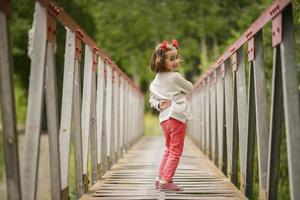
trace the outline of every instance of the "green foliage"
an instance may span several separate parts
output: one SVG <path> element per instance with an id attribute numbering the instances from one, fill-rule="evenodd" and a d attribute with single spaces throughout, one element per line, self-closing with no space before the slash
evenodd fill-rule
<path id="1" fill-rule="evenodd" d="M 205 71 L 221 54 L 231 43 L 235 41 L 272 1 L 268 0 L 241 1 L 225 0 L 217 0 L 212 3 L 208 0 L 201 1 L 193 0 L 164 0 L 160 1 L 156 0 L 92 0 L 86 1 L 76 0 L 68 1 L 62 0 L 57 3 L 65 9 L 86 31 L 111 57 L 113 61 L 141 86 L 144 92 L 148 92 L 148 86 L 155 74 L 149 70 L 149 60 L 155 45 L 165 39 L 170 40 L 174 38 L 178 39 L 180 43 L 180 51 L 184 60 L 180 70 L 190 81 L 195 81 L 201 72 Z M 30 61 L 27 56 L 27 34 L 32 22 L 34 7 L 34 1 L 28 1 L 12 0 L 11 32 L 13 64 L 19 84 L 17 86 L 26 100 L 27 94 Z M 63 67 L 64 41 L 64 31 L 60 25 L 61 32 L 58 36 L 57 61 L 58 68 L 62 73 Z M 299 0 L 294 0 L 293 5 L 296 28 L 296 35 L 299 35 L 300 13 L 300 7 Z M 24 122 L 24 113 L 17 116 L 19 122 Z M 16 104 L 24 105 L 27 101 L 19 99 Z M 297 36 L 296 43 L 299 47 L 300 40 Z M 145 110 L 149 110 L 148 102 Z M 268 56 L 266 60 L 273 61 Z"/>
<path id="2" fill-rule="evenodd" d="M 292 2 L 293 6 L 294 22 L 295 24 L 296 44 L 297 58 L 296 56 L 297 62 L 298 76 L 298 80 L 300 80 L 300 0 L 293 0 Z M 299 94 L 300 92 L 300 85 L 299 83 L 298 88 Z"/>
<path id="3" fill-rule="evenodd" d="M 25 122 L 26 116 L 27 102 L 27 98 L 26 90 L 22 87 L 24 87 L 21 83 L 20 78 L 19 76 L 15 76 L 14 79 L 15 91 L 15 95 L 16 109 L 17 121 L 23 123 L 21 122 Z"/>
<path id="4" fill-rule="evenodd" d="M 199 61 L 199 44 L 201 35 L 212 34 L 213 30 L 218 30 L 221 25 L 222 18 L 217 15 L 218 8 L 218 4 L 210 4 L 208 0 L 200 2 L 198 1 L 172 1 L 168 0 L 160 1 L 135 0 L 131 1 L 118 0 L 104 1 L 97 1 L 94 6 L 90 8 L 96 20 L 96 33 L 95 37 L 100 47 L 103 47 L 111 56 L 116 63 L 133 78 L 140 83 L 143 81 L 150 82 L 154 75 L 150 72 L 149 65 L 149 60 L 155 45 L 165 39 L 170 40 L 176 37 L 180 42 L 181 50 L 185 63 L 181 70 L 185 73 L 193 71 L 193 67 L 198 67 Z M 214 23 L 217 24 L 209 29 L 205 25 Z M 199 75 L 199 73 L 192 76 Z"/>
<path id="5" fill-rule="evenodd" d="M 18 0 L 14 0 L 11 2 L 12 10 L 12 14 L 10 20 L 10 35 L 12 46 L 13 66 L 15 74 L 14 75 L 14 79 L 15 93 L 16 103 L 17 121 L 20 123 L 24 123 L 25 121 L 27 101 L 27 92 L 29 76 L 30 62 L 29 58 L 27 56 L 27 49 L 28 37 L 27 32 L 31 26 L 33 13 L 34 9 L 34 1 L 30 1 L 28 0 L 24 1 Z"/>
<path id="6" fill-rule="evenodd" d="M 150 71 L 149 64 L 150 57 L 155 45 L 165 39 L 170 40 L 174 38 L 178 39 L 180 43 L 180 51 L 184 60 L 180 70 L 189 80 L 195 81 L 201 72 L 205 71 L 215 59 L 219 57 L 222 52 L 245 31 L 245 30 L 260 14 L 263 10 L 271 4 L 272 0 L 256 0 L 252 1 L 246 0 L 241 1 L 225 0 L 217 0 L 212 3 L 208 0 L 199 1 L 197 0 L 116 0 L 88 0 L 73 0 L 69 1 L 61 0 L 57 2 L 75 19 L 98 44 L 98 46 L 104 49 L 110 56 L 114 62 L 140 85 L 144 92 L 148 92 L 148 86 L 155 74 Z M 13 45 L 13 57 L 16 73 L 20 80 L 22 89 L 27 94 L 29 71 L 29 60 L 26 55 L 27 45 L 27 32 L 31 24 L 33 13 L 34 4 L 31 0 L 26 3 L 19 3 L 20 0 L 15 0 L 12 2 L 13 8 L 13 13 L 11 30 Z M 57 61 L 58 69 L 62 72 L 63 66 L 64 42 L 64 29 L 58 36 Z M 299 0 L 293 1 L 295 12 L 299 10 Z M 299 14 L 295 14 L 295 19 L 299 24 Z M 149 106 L 146 102 L 146 110 L 149 111 Z"/>
<path id="7" fill-rule="evenodd" d="M 144 115 L 144 126 L 145 124 L 144 131 L 144 135 L 147 136 L 159 135 L 162 134 L 162 130 L 159 125 L 159 121 L 157 115 L 154 115 L 149 112 Z"/>
<path id="8" fill-rule="evenodd" d="M 294 21 L 294 22 L 298 28 L 299 31 L 300 19 L 300 0 L 292 0 L 293 7 Z"/>

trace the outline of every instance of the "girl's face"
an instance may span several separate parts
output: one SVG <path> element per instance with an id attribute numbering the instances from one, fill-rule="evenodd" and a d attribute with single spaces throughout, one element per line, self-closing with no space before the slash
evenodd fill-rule
<path id="1" fill-rule="evenodd" d="M 165 52 L 165 67 L 167 71 L 176 71 L 179 66 L 180 62 L 180 58 L 179 57 L 176 49 L 175 49 Z"/>

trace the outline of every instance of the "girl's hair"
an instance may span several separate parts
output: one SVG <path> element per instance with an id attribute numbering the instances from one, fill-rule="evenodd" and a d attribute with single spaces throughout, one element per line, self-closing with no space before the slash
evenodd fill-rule
<path id="1" fill-rule="evenodd" d="M 174 50 L 178 50 L 178 44 L 177 40 L 173 40 L 173 42 L 174 43 L 170 44 L 166 41 L 164 41 L 156 46 L 152 54 L 150 61 L 151 70 L 156 73 L 162 72 L 166 72 L 167 71 L 164 66 L 165 66 L 165 54 L 167 51 Z M 179 55 L 179 52 L 178 53 Z"/>

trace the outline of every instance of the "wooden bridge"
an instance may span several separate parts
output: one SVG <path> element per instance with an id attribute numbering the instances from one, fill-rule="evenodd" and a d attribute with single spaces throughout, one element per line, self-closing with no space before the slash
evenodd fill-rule
<path id="1" fill-rule="evenodd" d="M 118 199 L 190 199 L 247 199 L 230 181 L 197 147 L 191 140 L 187 139 L 182 157 L 174 179 L 177 183 L 184 187 L 184 191 L 175 193 L 171 193 L 161 192 L 154 187 L 154 182 L 161 157 L 161 153 L 164 149 L 164 137 L 149 137 L 144 137 L 135 144 L 116 165 L 115 164 L 103 179 L 96 183 L 89 194 L 83 196 L 83 200 L 88 199 L 92 200 L 101 199 L 113 200 Z"/>
<path id="2" fill-rule="evenodd" d="M 63 9 L 50 0 L 36 0 L 30 50 L 31 65 L 29 91 L 25 133 L 24 158 L 21 171 L 18 150 L 18 138 L 16 130 L 16 116 L 10 45 L 8 34 L 8 16 L 10 12 L 8 1 L 0 0 L 0 77 L 1 109 L 8 199 L 15 200 L 19 199 L 28 200 L 36 199 L 38 163 L 42 119 L 46 116 L 48 129 L 50 160 L 51 188 L 52 199 L 64 200 L 69 198 L 69 168 L 70 146 L 74 144 L 75 154 L 75 183 L 77 199 L 241 199 L 253 199 L 254 152 L 257 148 L 260 199 L 277 199 L 278 188 L 281 125 L 284 124 L 287 146 L 289 185 L 289 197 L 294 200 L 300 199 L 300 116 L 299 97 L 296 62 L 296 52 L 291 0 L 277 0 L 253 23 L 237 41 L 233 43 L 199 79 L 195 84 L 194 91 L 188 98 L 193 114 L 193 120 L 188 122 L 188 134 L 182 159 L 174 180 L 184 187 L 184 191 L 173 193 L 160 192 L 154 188 L 154 181 L 163 146 L 163 139 L 159 137 L 143 137 L 144 128 L 142 124 L 137 124 L 144 116 L 144 98 L 138 87 L 126 76 L 110 58 Z M 65 53 L 62 98 L 58 100 L 57 89 L 57 76 L 55 64 L 56 28 L 57 24 L 65 26 Z M 264 66 L 263 31 L 267 23 L 272 23 L 273 73 L 271 83 L 266 83 Z M 267 104 L 266 85 L 272 85 L 271 104 Z M 46 114 L 42 109 L 46 104 Z M 58 109 L 59 101 L 63 105 Z"/>

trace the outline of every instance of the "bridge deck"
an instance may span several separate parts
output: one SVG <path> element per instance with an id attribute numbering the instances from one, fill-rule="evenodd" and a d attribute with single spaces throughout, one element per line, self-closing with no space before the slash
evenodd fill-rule
<path id="1" fill-rule="evenodd" d="M 177 200 L 192 199 L 247 199 L 242 194 L 213 164 L 187 137 L 183 154 L 174 178 L 175 182 L 184 187 L 184 191 L 176 193 L 172 193 L 160 192 L 154 188 L 154 182 L 164 145 L 164 138 L 157 136 L 153 137 L 144 137 L 135 144 L 103 178 L 103 180 L 97 182 L 92 188 L 94 191 L 89 194 L 82 197 L 82 199 L 87 200 L 108 199 L 106 200 L 123 199 L 179 199 Z"/>

